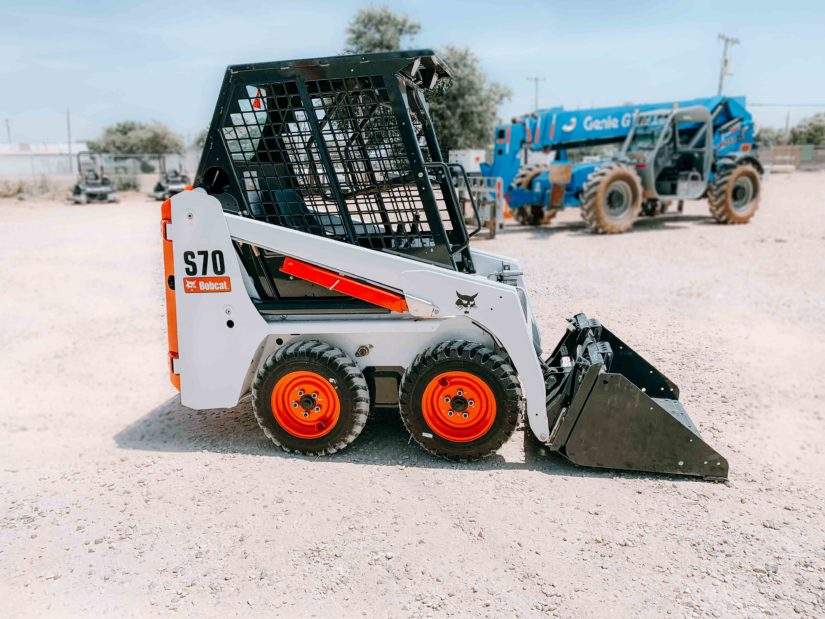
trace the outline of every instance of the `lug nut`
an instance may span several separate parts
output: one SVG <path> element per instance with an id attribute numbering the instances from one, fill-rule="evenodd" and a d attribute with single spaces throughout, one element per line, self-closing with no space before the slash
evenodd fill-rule
<path id="1" fill-rule="evenodd" d="M 457 396 L 463 396 L 463 390 L 459 389 L 456 393 Z"/>
<path id="2" fill-rule="evenodd" d="M 320 412 L 320 406 L 315 406 L 313 410 L 315 411 L 313 412 Z"/>
<path id="3" fill-rule="evenodd" d="M 473 407 L 475 404 L 474 400 L 468 400 L 468 406 Z"/>
<path id="4" fill-rule="evenodd" d="M 463 414 L 462 412 L 462 416 L 465 420 L 466 419 L 469 417 L 469 414 L 465 412 Z"/>
<path id="5" fill-rule="evenodd" d="M 311 395 L 311 396 L 313 399 L 317 399 L 318 395 L 318 393 L 317 392 L 313 392 Z"/>
<path id="6" fill-rule="evenodd" d="M 292 402 L 292 407 L 294 408 L 298 408 L 299 405 L 298 402 Z"/>
<path id="7" fill-rule="evenodd" d="M 447 414 L 448 414 L 449 417 L 452 417 L 454 415 L 454 411 L 453 410 L 449 410 Z"/>
<path id="8" fill-rule="evenodd" d="M 445 396 L 444 399 L 444 401 L 449 403 L 451 400 L 450 396 Z"/>
<path id="9" fill-rule="evenodd" d="M 309 417 L 309 413 L 305 411 L 303 414 L 304 419 Z"/>
<path id="10" fill-rule="evenodd" d="M 298 395 L 301 396 L 303 396 L 305 393 L 303 389 L 299 389 L 298 391 Z"/>

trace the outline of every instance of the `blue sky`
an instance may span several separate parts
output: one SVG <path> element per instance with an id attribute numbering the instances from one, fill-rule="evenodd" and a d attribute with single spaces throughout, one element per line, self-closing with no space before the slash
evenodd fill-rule
<path id="1" fill-rule="evenodd" d="M 733 76 L 728 79 L 728 94 L 746 94 L 751 102 L 825 104 L 825 3 L 818 1 L 672 1 L 602 2 L 586 1 L 402 1 L 385 3 L 421 21 L 422 30 L 409 47 L 439 47 L 449 44 L 469 46 L 480 58 L 490 78 L 508 85 L 515 94 L 501 109 L 502 118 L 530 111 L 534 92 L 526 76 L 541 75 L 540 105 L 573 107 L 677 99 L 715 94 L 720 47 L 716 33 L 727 32 L 743 41 L 733 49 Z M 10 118 L 13 141 L 62 141 L 65 136 L 65 109 L 71 107 L 75 138 L 95 137 L 103 125 L 122 119 L 159 120 L 190 137 L 208 123 L 225 66 L 232 63 L 330 55 L 342 50 L 347 20 L 366 2 L 345 0 L 296 2 L 272 0 L 261 2 L 71 0 L 1 0 L 0 5 L 0 120 Z M 786 109 L 752 108 L 762 125 L 784 126 Z M 791 108 L 792 121 L 825 109 Z M 5 140 L 5 127 L 0 124 L 0 140 Z"/>

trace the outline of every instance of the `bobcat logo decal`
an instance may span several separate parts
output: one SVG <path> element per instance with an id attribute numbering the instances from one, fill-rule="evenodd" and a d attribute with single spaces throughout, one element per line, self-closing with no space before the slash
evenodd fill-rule
<path id="1" fill-rule="evenodd" d="M 469 309 L 476 307 L 475 300 L 479 293 L 472 295 L 465 295 L 460 293 L 456 291 L 457 298 L 455 304 L 457 308 L 463 309 L 465 314 L 469 314 Z"/>

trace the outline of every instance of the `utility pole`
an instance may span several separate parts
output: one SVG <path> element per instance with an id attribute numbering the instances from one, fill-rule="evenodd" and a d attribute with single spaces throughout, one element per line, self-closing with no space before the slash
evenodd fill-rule
<path id="1" fill-rule="evenodd" d="M 66 114 L 67 135 L 68 155 L 68 161 L 69 165 L 68 169 L 71 173 L 72 165 L 72 140 L 71 127 L 70 108 L 67 107 Z"/>
<path id="2" fill-rule="evenodd" d="M 537 111 L 539 106 L 538 102 L 539 98 L 539 83 L 545 81 L 547 78 L 536 76 L 535 76 L 525 78 L 534 83 L 534 111 Z"/>
<path id="3" fill-rule="evenodd" d="M 732 74 L 729 70 L 730 59 L 729 56 L 729 51 L 732 46 L 740 43 L 739 39 L 720 33 L 717 38 L 723 42 L 723 49 L 721 61 L 717 95 L 721 95 L 723 91 L 724 81 L 725 77 Z"/>

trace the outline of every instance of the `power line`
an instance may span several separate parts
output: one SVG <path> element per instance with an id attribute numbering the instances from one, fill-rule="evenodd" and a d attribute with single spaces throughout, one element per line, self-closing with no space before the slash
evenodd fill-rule
<path id="1" fill-rule="evenodd" d="M 539 83 L 547 80 L 546 78 L 537 76 L 532 76 L 525 79 L 534 83 L 534 111 L 538 110 L 539 88 Z"/>
<path id="2" fill-rule="evenodd" d="M 766 107 L 789 108 L 825 108 L 825 103 L 814 104 L 802 103 L 763 103 L 749 103 L 748 105 L 752 107 Z"/>
<path id="3" fill-rule="evenodd" d="M 721 95 L 723 91 L 724 81 L 725 77 L 733 74 L 729 70 L 730 59 L 729 56 L 729 51 L 732 46 L 740 43 L 739 39 L 720 33 L 717 38 L 723 42 L 723 48 L 721 60 L 717 95 Z"/>

